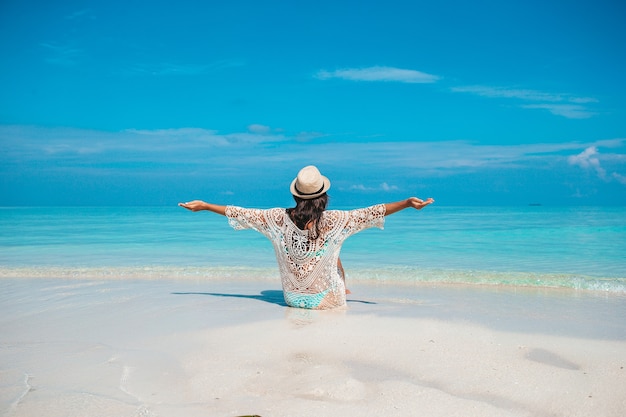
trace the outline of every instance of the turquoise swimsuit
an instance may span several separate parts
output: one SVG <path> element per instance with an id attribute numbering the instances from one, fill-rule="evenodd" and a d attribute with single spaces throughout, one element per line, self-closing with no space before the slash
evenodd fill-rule
<path id="1" fill-rule="evenodd" d="M 304 294 L 296 293 L 285 291 L 284 296 L 286 302 L 289 306 L 299 308 L 314 309 L 318 308 L 324 298 L 330 291 L 330 289 L 314 294 Z"/>

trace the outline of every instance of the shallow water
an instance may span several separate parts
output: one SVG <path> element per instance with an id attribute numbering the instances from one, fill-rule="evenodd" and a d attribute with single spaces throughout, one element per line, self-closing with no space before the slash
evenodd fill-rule
<path id="1" fill-rule="evenodd" d="M 350 279 L 370 281 L 414 281 L 580 288 L 613 292 L 626 292 L 626 207 L 448 207 L 432 206 L 420 212 L 404 211 L 387 218 L 384 231 L 372 229 L 351 237 L 344 245 L 342 259 Z M 208 213 L 193 213 L 173 207 L 104 207 L 0 208 L 0 276 L 107 276 L 152 278 L 184 276 L 206 278 L 255 274 L 259 278 L 271 279 L 277 275 L 272 246 L 263 236 L 252 231 L 233 231 L 223 217 Z"/>

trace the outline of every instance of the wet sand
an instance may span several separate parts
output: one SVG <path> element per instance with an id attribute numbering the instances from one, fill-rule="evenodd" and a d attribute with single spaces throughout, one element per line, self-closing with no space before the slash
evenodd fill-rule
<path id="1" fill-rule="evenodd" d="M 254 414 L 264 416 L 528 416 L 621 416 L 626 406 L 626 298 L 621 295 L 556 290 L 444 285 L 405 285 L 348 283 L 352 291 L 346 311 L 312 311 L 287 308 L 277 283 L 265 281 L 141 280 L 117 280 L 4 278 L 0 280 L 0 416 L 236 416 Z"/>

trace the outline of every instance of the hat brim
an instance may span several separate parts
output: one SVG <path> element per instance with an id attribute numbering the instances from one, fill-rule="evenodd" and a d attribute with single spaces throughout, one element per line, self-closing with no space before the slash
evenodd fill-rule
<path id="1" fill-rule="evenodd" d="M 300 198 L 305 199 L 313 199 L 318 197 L 326 193 L 330 188 L 330 182 L 328 178 L 322 175 L 323 187 L 321 191 L 314 194 L 301 194 L 297 191 L 296 187 L 297 177 L 292 182 L 290 188 L 291 194 Z"/>

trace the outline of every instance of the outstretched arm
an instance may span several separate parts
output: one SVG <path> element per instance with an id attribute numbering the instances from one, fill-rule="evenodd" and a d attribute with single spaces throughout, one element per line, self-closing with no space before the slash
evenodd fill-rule
<path id="1" fill-rule="evenodd" d="M 191 211 L 195 212 L 205 210 L 213 212 L 221 215 L 225 215 L 226 206 L 208 203 L 200 200 L 195 200 L 189 202 L 183 203 L 179 203 L 178 205 Z"/>
<path id="2" fill-rule="evenodd" d="M 390 215 L 407 208 L 411 207 L 419 210 L 434 202 L 434 199 L 430 198 L 426 200 L 422 200 L 415 197 L 411 197 L 405 200 L 392 203 L 386 203 L 385 205 L 386 211 L 385 216 Z"/>

